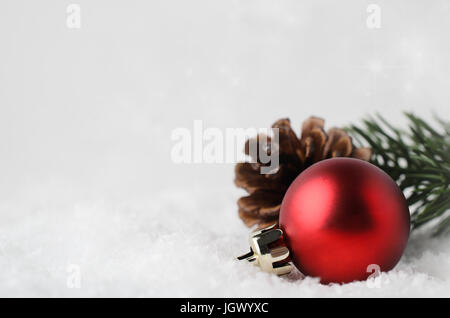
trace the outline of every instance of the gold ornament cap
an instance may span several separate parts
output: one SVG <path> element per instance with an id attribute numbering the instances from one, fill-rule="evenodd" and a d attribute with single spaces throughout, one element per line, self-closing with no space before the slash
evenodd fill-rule
<path id="1" fill-rule="evenodd" d="M 260 230 L 255 231 L 249 236 L 250 252 L 236 258 L 239 260 L 246 260 L 261 268 L 264 272 L 274 273 L 280 276 L 290 273 L 294 266 L 286 261 L 289 256 L 289 249 L 285 246 L 279 246 L 271 248 L 269 245 L 281 240 L 283 233 L 281 229 L 277 228 L 275 224 Z"/>

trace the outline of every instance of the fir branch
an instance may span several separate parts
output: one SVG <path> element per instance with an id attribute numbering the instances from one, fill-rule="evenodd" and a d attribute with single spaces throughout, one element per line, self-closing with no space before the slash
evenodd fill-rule
<path id="1" fill-rule="evenodd" d="M 408 120 L 408 130 L 402 130 L 392 125 L 380 115 L 363 120 L 363 127 L 352 125 L 347 130 L 359 145 L 369 144 L 374 153 L 371 162 L 381 168 L 395 180 L 401 189 L 407 196 L 407 201 L 410 207 L 412 226 L 414 230 L 432 220 L 440 219 L 440 222 L 436 225 L 434 233 L 436 235 L 450 229 L 450 215 L 446 215 L 450 208 L 450 122 L 436 118 L 436 128 L 422 119 L 411 113 L 404 113 Z"/>

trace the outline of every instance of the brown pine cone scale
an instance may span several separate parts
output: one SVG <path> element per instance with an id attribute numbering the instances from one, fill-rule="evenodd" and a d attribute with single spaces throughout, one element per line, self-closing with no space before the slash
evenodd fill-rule
<path id="1" fill-rule="evenodd" d="M 263 147 L 264 151 L 269 155 L 273 152 L 278 152 L 279 160 L 279 168 L 274 174 L 261 174 L 260 169 L 262 165 L 258 158 L 253 158 L 252 163 L 246 162 L 236 164 L 235 171 L 235 186 L 245 189 L 249 195 L 242 197 L 238 200 L 239 216 L 248 227 L 256 225 L 261 228 L 277 223 L 281 204 L 284 195 L 292 181 L 304 170 L 316 162 L 333 157 L 351 157 L 369 161 L 372 153 L 371 148 L 355 148 L 350 137 L 343 129 L 332 128 L 325 132 L 323 119 L 316 117 L 311 117 L 302 124 L 300 139 L 292 129 L 289 119 L 280 119 L 271 126 L 279 129 L 279 141 L 275 148 Z M 257 135 L 256 141 L 261 148 L 260 140 L 268 140 L 266 144 L 270 144 L 270 138 L 264 135 Z M 249 151 L 249 144 L 251 140 L 247 140 L 244 151 L 247 155 L 251 155 Z"/>

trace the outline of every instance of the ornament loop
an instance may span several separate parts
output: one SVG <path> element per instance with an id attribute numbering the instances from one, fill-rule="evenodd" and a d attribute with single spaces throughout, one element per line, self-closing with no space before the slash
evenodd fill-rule
<path id="1" fill-rule="evenodd" d="M 289 251 L 287 247 L 283 246 L 271 247 L 269 245 L 278 241 L 281 240 L 283 233 L 281 229 L 275 228 L 275 225 L 268 226 L 270 227 L 255 231 L 249 236 L 250 252 L 249 252 L 236 258 L 239 260 L 246 260 L 253 263 L 261 268 L 264 272 L 274 273 L 278 275 L 284 275 L 290 273 L 292 269 L 292 265 L 286 261 L 289 255 Z"/>

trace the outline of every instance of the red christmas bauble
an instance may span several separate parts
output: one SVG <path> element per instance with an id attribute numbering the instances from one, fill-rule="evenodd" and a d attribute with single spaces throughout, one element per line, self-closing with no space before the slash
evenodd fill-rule
<path id="1" fill-rule="evenodd" d="M 374 264 L 379 266 L 380 271 L 389 271 L 398 263 L 406 246 L 410 230 L 410 215 L 404 195 L 393 180 L 379 168 L 362 160 L 347 158 L 333 158 L 316 163 L 300 174 L 290 186 L 283 200 L 280 215 L 280 226 L 284 233 L 284 238 L 289 249 L 294 263 L 303 274 L 320 278 L 322 283 L 344 283 L 356 280 L 364 280 L 373 273 Z"/>

